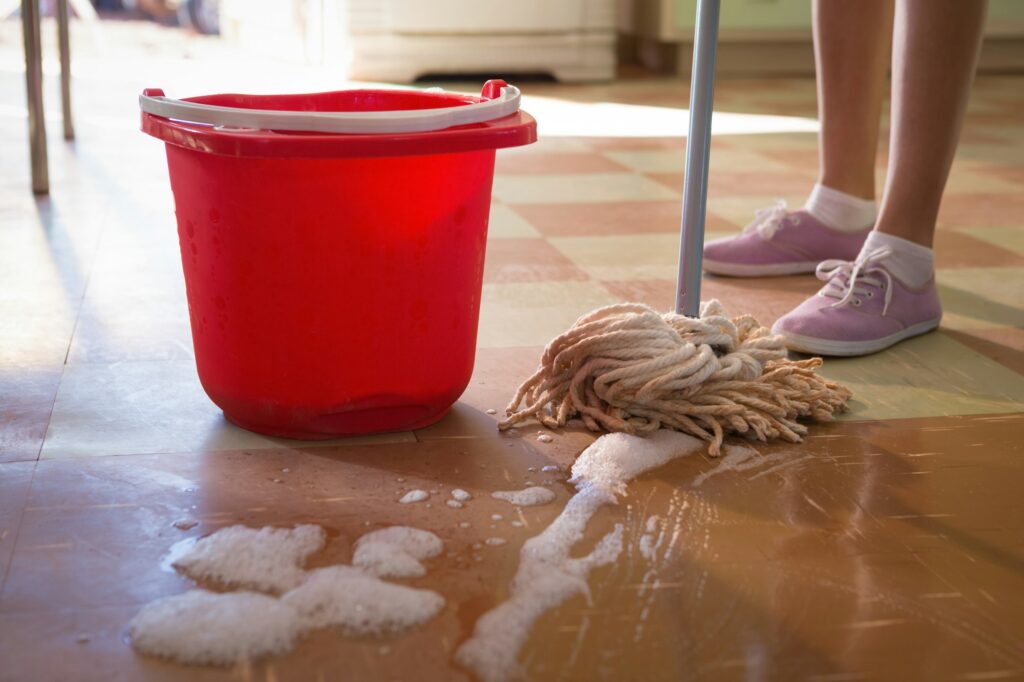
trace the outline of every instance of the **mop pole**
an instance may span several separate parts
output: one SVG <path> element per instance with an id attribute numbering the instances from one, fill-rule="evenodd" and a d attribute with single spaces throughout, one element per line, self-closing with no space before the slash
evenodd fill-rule
<path id="1" fill-rule="evenodd" d="M 701 274 L 708 177 L 716 54 L 720 8 L 720 0 L 698 0 L 691 77 L 689 130 L 687 141 L 676 301 L 675 313 L 691 317 L 699 317 Z"/>

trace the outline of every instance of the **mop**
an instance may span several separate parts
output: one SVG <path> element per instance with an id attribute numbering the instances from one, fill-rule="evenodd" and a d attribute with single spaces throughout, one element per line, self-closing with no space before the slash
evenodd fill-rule
<path id="1" fill-rule="evenodd" d="M 675 311 L 662 314 L 644 304 L 630 303 L 606 306 L 579 318 L 570 329 L 547 344 L 537 371 L 520 385 L 498 427 L 504 431 L 532 417 L 550 429 L 564 426 L 569 419 L 580 418 L 589 430 L 647 434 L 663 428 L 679 431 L 710 441 L 709 454 L 718 456 L 726 432 L 764 441 L 775 438 L 799 443 L 808 430 L 800 419 L 827 420 L 844 408 L 851 394 L 847 388 L 817 375 L 822 359 L 788 360 L 783 339 L 748 315 L 730 318 L 716 299 L 700 304 L 700 285 L 710 145 L 716 47 L 720 0 L 699 0 L 691 80 L 690 111 Z"/>

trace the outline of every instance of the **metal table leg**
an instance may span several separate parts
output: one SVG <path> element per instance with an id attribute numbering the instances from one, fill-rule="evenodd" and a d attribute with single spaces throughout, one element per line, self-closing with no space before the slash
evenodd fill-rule
<path id="1" fill-rule="evenodd" d="M 62 113 L 63 119 L 63 135 L 65 140 L 73 140 L 75 136 L 71 108 L 70 77 L 71 79 L 69 33 L 69 17 L 68 0 L 57 0 L 56 7 L 60 64 Z"/>
<path id="2" fill-rule="evenodd" d="M 33 193 L 46 194 L 49 189 L 46 134 L 42 95 L 42 73 L 40 27 L 40 17 L 38 0 L 21 0 L 21 11 L 25 49 L 27 94 L 31 159 L 32 187 Z"/>

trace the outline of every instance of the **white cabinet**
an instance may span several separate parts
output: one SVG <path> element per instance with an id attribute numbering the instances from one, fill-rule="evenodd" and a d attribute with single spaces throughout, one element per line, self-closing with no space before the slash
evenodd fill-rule
<path id="1" fill-rule="evenodd" d="M 426 74 L 441 75 L 469 74 L 503 76 L 544 73 L 566 82 L 609 80 L 614 77 L 616 61 L 616 0 L 277 0 L 271 2 L 224 0 L 222 22 L 226 36 L 343 69 L 354 79 L 408 82 Z"/>
<path id="2" fill-rule="evenodd" d="M 406 82 L 427 74 L 491 74 L 505 76 L 527 73 L 547 73 L 562 81 L 590 81 L 612 79 L 615 66 L 615 0 L 348 0 L 340 3 L 348 8 L 348 38 L 351 42 L 350 74 L 353 78 Z"/>

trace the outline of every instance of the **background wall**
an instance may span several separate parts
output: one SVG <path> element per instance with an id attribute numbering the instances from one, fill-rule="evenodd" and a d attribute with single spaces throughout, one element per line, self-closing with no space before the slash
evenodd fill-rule
<path id="1" fill-rule="evenodd" d="M 721 31 L 792 31 L 809 32 L 811 24 L 811 0 L 727 0 L 721 4 Z M 1024 3 L 1020 0 L 989 0 L 988 19 L 988 31 L 996 33 L 1004 33 L 1011 28 L 1024 29 Z M 678 35 L 683 36 L 692 32 L 697 0 L 671 0 L 672 18 L 672 27 Z"/>
<path id="2" fill-rule="evenodd" d="M 811 45 L 811 0 L 727 0 L 722 3 L 720 34 L 719 72 L 723 75 L 792 74 L 809 74 L 813 72 L 813 57 Z M 620 29 L 623 35 L 623 45 L 619 55 L 625 60 L 638 60 L 647 66 L 663 71 L 685 73 L 689 70 L 690 50 L 697 0 L 619 0 Z M 1024 72 L 1024 0 L 990 0 L 980 68 L 984 72 Z"/>

